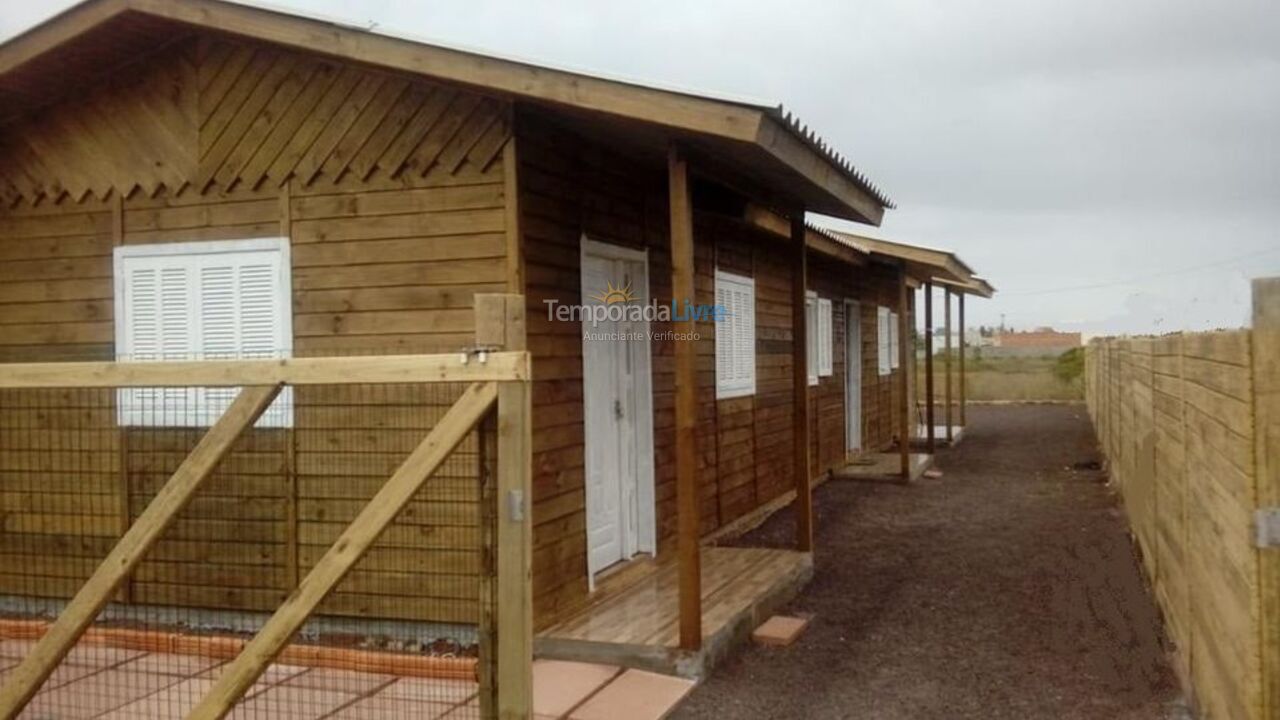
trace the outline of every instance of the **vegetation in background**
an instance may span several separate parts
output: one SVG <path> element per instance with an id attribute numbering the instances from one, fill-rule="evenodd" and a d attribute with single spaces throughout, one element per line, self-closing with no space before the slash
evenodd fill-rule
<path id="1" fill-rule="evenodd" d="M 966 356 L 966 396 L 971 401 L 1077 401 L 1083 399 L 1083 348 L 1072 349 L 1059 356 L 1033 357 L 994 357 L 982 354 L 980 348 L 972 348 Z M 934 358 L 935 381 L 935 396 L 941 402 L 945 388 L 944 353 L 938 353 Z M 958 401 L 958 351 L 952 350 L 952 396 Z M 917 387 L 922 395 L 924 386 L 924 361 L 922 357 L 917 362 Z"/>

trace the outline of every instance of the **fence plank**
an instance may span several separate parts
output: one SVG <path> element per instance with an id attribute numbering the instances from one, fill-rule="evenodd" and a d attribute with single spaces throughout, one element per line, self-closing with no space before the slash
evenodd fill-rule
<path id="1" fill-rule="evenodd" d="M 235 441 L 269 406 L 281 389 L 279 385 L 245 388 L 217 422 L 212 426 L 129 530 L 119 541 L 41 639 L 17 668 L 12 671 L 0 694 L 0 717 L 11 718 L 16 716 L 47 679 L 125 579 L 141 561 L 229 451 Z"/>

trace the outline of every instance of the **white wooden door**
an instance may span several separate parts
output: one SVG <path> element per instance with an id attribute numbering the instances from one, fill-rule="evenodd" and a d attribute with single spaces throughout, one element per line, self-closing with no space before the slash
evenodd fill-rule
<path id="1" fill-rule="evenodd" d="M 651 384 L 647 324 L 628 319 L 583 324 L 585 459 L 588 557 L 589 573 L 596 573 L 641 552 L 653 551 L 652 444 Z M 582 255 L 583 304 L 602 305 L 598 296 L 608 288 L 629 287 L 637 303 L 647 296 L 647 269 L 643 259 L 627 258 L 624 249 L 609 250 L 594 242 Z"/>
<path id="2" fill-rule="evenodd" d="M 862 424 L 861 406 L 862 402 L 862 355 L 860 305 L 854 301 L 845 301 L 845 320 L 846 360 L 845 365 L 846 381 L 845 385 L 846 425 L 846 447 L 848 455 L 862 450 L 861 434 Z"/>

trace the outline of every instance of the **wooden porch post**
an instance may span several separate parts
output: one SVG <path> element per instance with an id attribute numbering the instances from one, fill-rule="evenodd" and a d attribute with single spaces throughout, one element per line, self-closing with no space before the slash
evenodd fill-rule
<path id="1" fill-rule="evenodd" d="M 950 287 L 944 287 L 944 327 L 945 335 L 944 346 L 945 350 L 944 363 L 945 378 L 944 383 L 945 409 L 944 407 L 945 435 L 947 442 L 951 443 L 953 439 L 952 421 L 952 375 L 951 371 L 952 365 L 951 355 L 952 351 L 952 333 L 951 314 L 952 293 Z"/>
<path id="2" fill-rule="evenodd" d="M 808 380 L 808 333 L 806 308 L 807 274 L 807 231 L 803 209 L 796 209 L 791 216 L 793 334 L 793 437 L 796 507 L 797 549 L 806 552 L 813 552 L 813 516 L 810 456 L 810 400 Z"/>
<path id="3" fill-rule="evenodd" d="M 966 426 L 966 391 L 965 362 L 966 344 L 965 335 L 966 331 L 965 316 L 965 293 L 961 292 L 958 296 L 959 358 L 958 390 L 959 394 L 959 426 Z"/>
<path id="4" fill-rule="evenodd" d="M 702 641 L 696 433 L 697 399 L 696 349 L 692 340 L 675 339 L 674 343 L 676 396 L 675 407 L 677 509 L 677 538 L 679 570 L 680 647 L 686 650 L 700 650 Z M 678 305 L 694 302 L 694 239 L 688 163 L 675 145 L 670 148 L 668 160 L 672 282 L 673 301 Z M 676 336 L 691 337 L 696 328 L 688 309 L 673 323 Z"/>
<path id="5" fill-rule="evenodd" d="M 901 397 L 900 408 L 900 448 L 901 470 L 904 481 L 910 481 L 910 430 L 908 360 L 909 336 L 909 293 L 905 265 L 901 271 L 898 308 L 898 323 L 899 385 Z"/>
<path id="6" fill-rule="evenodd" d="M 934 453 L 936 440 L 934 427 L 935 423 L 933 361 L 933 286 L 931 282 L 924 282 L 925 342 L 925 374 L 926 426 L 927 448 L 930 454 Z"/>

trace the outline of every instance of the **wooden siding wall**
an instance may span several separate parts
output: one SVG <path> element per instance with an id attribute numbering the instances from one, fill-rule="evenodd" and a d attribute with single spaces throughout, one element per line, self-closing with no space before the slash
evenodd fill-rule
<path id="1" fill-rule="evenodd" d="M 1262 619 L 1267 607 L 1261 602 L 1260 550 L 1254 546 L 1253 522 L 1262 484 L 1255 463 L 1256 408 L 1265 402 L 1256 390 L 1259 368 L 1250 330 L 1091 341 L 1086 350 L 1086 400 L 1114 483 L 1118 486 L 1137 546 L 1176 650 L 1176 668 L 1193 700 L 1206 717 L 1245 720 L 1275 717 L 1276 707 L 1264 708 L 1264 657 L 1273 663 L 1280 649 L 1264 640 L 1263 625 L 1273 626 L 1280 618 Z"/>
<path id="2" fill-rule="evenodd" d="M 671 301 L 666 175 L 662 167 L 645 165 L 537 117 L 522 117 L 519 123 L 520 201 L 529 308 L 529 345 L 534 354 L 534 607 L 542 623 L 581 600 L 587 591 L 581 328 L 575 324 L 548 320 L 545 301 L 580 302 L 580 239 L 584 233 L 593 239 L 648 250 L 650 297 L 663 304 Z M 702 533 L 711 533 L 792 490 L 791 328 L 790 267 L 785 240 L 720 216 L 699 212 L 695 219 L 695 302 L 713 304 L 715 267 L 751 276 L 756 281 L 757 387 L 753 396 L 716 401 L 714 387 L 714 322 L 698 323 L 698 354 L 700 520 Z M 834 298 L 837 371 L 818 386 L 814 438 L 815 472 L 823 472 L 844 459 L 843 293 L 863 301 L 864 447 L 884 446 L 896 431 L 891 415 L 894 382 L 876 373 L 875 303 L 896 303 L 898 275 L 891 267 L 865 272 L 816 262 L 819 291 Z M 655 425 L 655 471 L 659 554 L 674 550 L 675 533 L 673 344 L 659 340 L 652 345 Z M 671 330 L 655 324 L 653 332 Z"/>
<path id="3" fill-rule="evenodd" d="M 112 251 L 114 245 L 278 236 L 291 237 L 295 355 L 322 355 L 454 351 L 472 343 L 472 295 L 507 290 L 503 148 L 509 134 L 510 109 L 505 103 L 468 92 L 267 47 L 196 37 L 182 39 L 96 87 L 4 130 L 0 158 L 0 361 L 114 358 Z M 293 431 L 253 431 L 222 467 L 212 485 L 134 578 L 129 592 L 136 602 L 263 610 L 273 608 L 423 435 L 448 399 L 439 388 L 298 388 Z M 92 455 L 42 451 L 42 465 L 32 465 L 30 447 L 0 448 L 6 519 L 0 542 L 6 567 L 58 576 L 38 584 L 54 597 L 70 594 L 121 530 L 123 507 L 134 517 L 195 440 L 190 430 L 97 432 Z M 366 616 L 465 621 L 473 615 L 477 540 L 471 468 L 452 468 L 420 505 L 404 515 L 326 606 L 329 612 Z M 5 395 L 5 422 L 38 426 L 43 448 L 72 448 L 70 433 L 112 426 L 114 394 L 63 393 L 56 407 L 17 413 L 22 396 Z M 29 575 L 0 574 L 0 593 L 31 588 Z M 29 443 L 36 433 L 7 433 L 14 443 Z"/>

